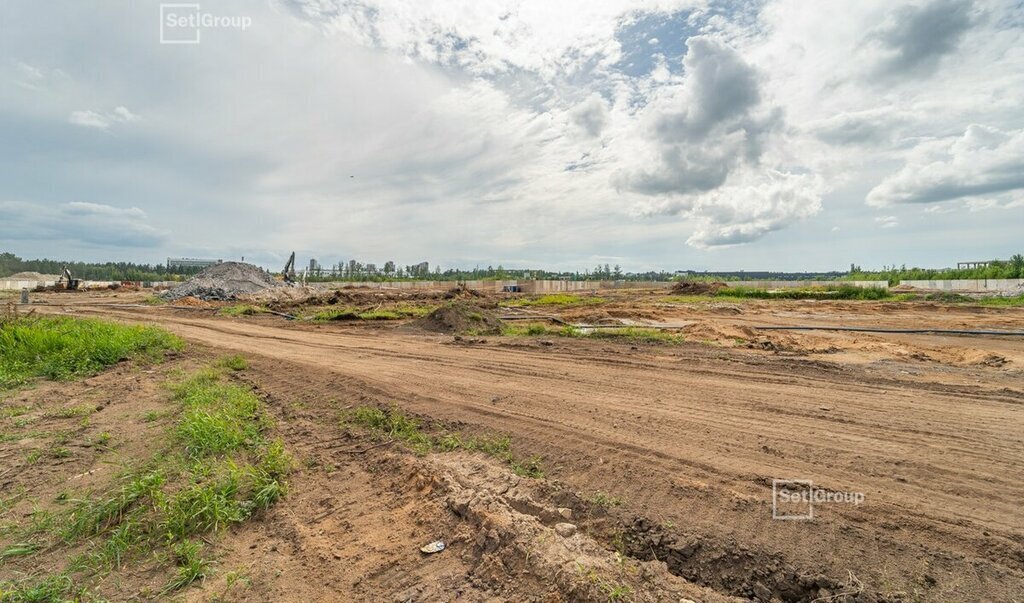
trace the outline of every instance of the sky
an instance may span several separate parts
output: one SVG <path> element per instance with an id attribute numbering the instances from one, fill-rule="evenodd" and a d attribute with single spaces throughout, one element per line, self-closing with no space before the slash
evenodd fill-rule
<path id="1" fill-rule="evenodd" d="M 581 270 L 607 263 L 628 270 L 827 270 L 902 264 L 931 267 L 1009 256 L 1024 249 L 1024 4 L 1019 0 L 819 0 L 579 0 L 224 0 L 177 8 L 146 0 L 64 1 L 8 0 L 0 4 L 0 249 L 28 258 L 162 262 L 169 256 L 240 259 L 276 268 L 295 250 L 301 264 L 313 256 L 325 265 L 350 260 L 455 267 L 492 266 Z"/>

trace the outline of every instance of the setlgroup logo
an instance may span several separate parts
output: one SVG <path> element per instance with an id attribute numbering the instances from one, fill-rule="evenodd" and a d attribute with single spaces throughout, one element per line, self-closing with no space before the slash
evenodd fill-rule
<path id="1" fill-rule="evenodd" d="M 787 479 L 772 479 L 772 518 L 780 520 L 795 520 L 808 521 L 814 519 L 815 505 L 837 503 L 859 505 L 863 503 L 865 498 L 863 492 L 850 492 L 821 489 L 814 486 L 812 480 Z"/>
<path id="2" fill-rule="evenodd" d="M 252 18 L 244 15 L 220 15 L 204 11 L 199 3 L 162 3 L 159 8 L 160 26 L 160 35 L 159 39 L 161 44 L 178 44 L 193 45 L 201 43 L 203 29 L 233 29 L 244 31 L 252 26 Z"/>

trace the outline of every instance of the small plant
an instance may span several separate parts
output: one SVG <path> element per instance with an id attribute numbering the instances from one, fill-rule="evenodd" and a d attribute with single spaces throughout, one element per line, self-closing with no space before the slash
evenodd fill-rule
<path id="1" fill-rule="evenodd" d="M 524 298 L 505 301 L 501 305 L 510 306 L 527 306 L 550 305 L 595 305 L 604 303 L 606 299 L 595 296 L 583 296 L 563 293 L 545 295 L 535 298 Z"/>
<path id="2" fill-rule="evenodd" d="M 185 540 L 173 546 L 173 555 L 178 567 L 175 577 L 166 585 L 160 595 L 164 595 L 188 586 L 197 580 L 205 577 L 210 563 L 200 556 L 202 546 L 190 540 Z"/>
<path id="3" fill-rule="evenodd" d="M 623 502 L 621 498 L 616 496 L 612 496 L 602 492 L 597 492 L 588 500 L 592 505 L 603 508 L 608 508 L 621 506 Z"/>
<path id="4" fill-rule="evenodd" d="M 220 358 L 215 365 L 234 371 L 239 371 L 247 369 L 249 365 L 247 360 L 242 354 L 234 354 L 236 355 L 227 356 Z"/>
<path id="5" fill-rule="evenodd" d="M 102 447 L 106 447 L 110 444 L 112 437 L 109 432 L 102 432 L 98 434 L 94 440 L 94 445 Z"/>

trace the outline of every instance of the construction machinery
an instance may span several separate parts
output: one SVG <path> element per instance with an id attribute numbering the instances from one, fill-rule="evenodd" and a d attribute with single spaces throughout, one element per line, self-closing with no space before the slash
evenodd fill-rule
<path id="1" fill-rule="evenodd" d="M 293 250 L 282 272 L 283 277 L 285 282 L 293 285 L 296 284 L 295 259 L 295 253 Z"/>
<path id="2" fill-rule="evenodd" d="M 61 290 L 73 291 L 78 289 L 80 284 L 80 279 L 75 279 L 66 264 L 61 268 L 61 274 L 56 284 L 56 289 Z"/>

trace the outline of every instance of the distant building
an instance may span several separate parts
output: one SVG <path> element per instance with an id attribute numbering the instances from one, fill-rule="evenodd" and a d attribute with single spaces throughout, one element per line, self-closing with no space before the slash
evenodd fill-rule
<path id="1" fill-rule="evenodd" d="M 314 273 L 320 270 L 320 266 L 318 262 L 315 258 L 310 258 L 308 269 L 310 273 Z"/>
<path id="2" fill-rule="evenodd" d="M 167 257 L 167 266 L 168 270 L 175 268 L 203 268 L 217 264 L 222 263 L 221 259 L 180 258 Z"/>

